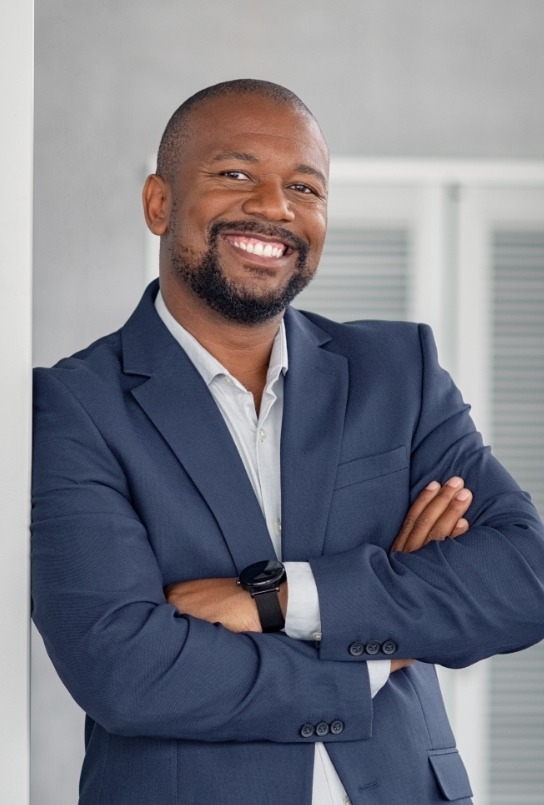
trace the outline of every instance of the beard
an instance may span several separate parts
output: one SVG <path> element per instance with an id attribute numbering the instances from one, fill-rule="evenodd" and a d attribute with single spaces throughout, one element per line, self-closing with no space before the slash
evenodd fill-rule
<path id="1" fill-rule="evenodd" d="M 209 248 L 199 260 L 192 259 L 188 250 L 173 245 L 170 249 L 170 261 L 175 274 L 202 300 L 212 309 L 228 320 L 244 324 L 255 325 L 266 321 L 282 313 L 299 292 L 306 287 L 313 277 L 314 271 L 307 263 L 308 247 L 305 242 L 288 231 L 277 227 L 269 227 L 253 222 L 243 221 L 241 222 L 216 222 L 210 229 Z M 233 282 L 227 278 L 220 263 L 217 246 L 219 233 L 224 230 L 250 234 L 261 234 L 285 242 L 297 250 L 298 254 L 294 272 L 283 287 L 265 294 L 256 294 L 241 283 Z M 265 270 L 259 268 L 259 273 Z"/>

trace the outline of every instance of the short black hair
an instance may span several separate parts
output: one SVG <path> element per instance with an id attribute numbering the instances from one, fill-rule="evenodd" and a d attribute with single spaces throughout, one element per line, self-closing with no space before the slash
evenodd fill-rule
<path id="1" fill-rule="evenodd" d="M 178 107 L 171 117 L 163 133 L 158 150 L 156 173 L 168 182 L 175 173 L 179 162 L 180 148 L 184 138 L 188 133 L 188 120 L 192 111 L 201 104 L 213 99 L 232 95 L 237 96 L 252 94 L 290 105 L 311 117 L 315 120 L 315 116 L 295 93 L 284 87 L 269 81 L 254 79 L 238 79 L 219 83 L 203 89 L 191 96 Z"/>

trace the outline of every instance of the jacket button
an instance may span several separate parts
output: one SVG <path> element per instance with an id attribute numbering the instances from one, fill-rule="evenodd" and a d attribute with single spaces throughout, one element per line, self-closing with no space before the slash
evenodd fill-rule
<path id="1" fill-rule="evenodd" d="M 364 645 L 360 642 L 357 641 L 352 643 L 349 647 L 349 653 L 353 656 L 361 656 L 364 651 Z"/>
<path id="2" fill-rule="evenodd" d="M 314 726 L 309 723 L 305 723 L 300 730 L 300 733 L 303 738 L 307 738 L 311 737 L 314 733 Z"/>
<path id="3" fill-rule="evenodd" d="M 375 641 L 370 641 L 366 646 L 366 651 L 369 655 L 373 655 L 378 653 L 379 652 L 381 647 L 379 643 Z"/>
<path id="4" fill-rule="evenodd" d="M 321 722 L 317 724 L 316 729 L 316 734 L 320 737 L 322 737 L 328 734 L 329 730 L 329 725 L 325 722 Z"/>
<path id="5" fill-rule="evenodd" d="M 389 655 L 393 654 L 397 651 L 398 647 L 396 643 L 392 640 L 388 640 L 383 643 L 382 648 L 383 653 Z"/>
<path id="6" fill-rule="evenodd" d="M 330 728 L 331 732 L 333 735 L 337 735 L 341 733 L 343 731 L 344 727 L 344 723 L 340 720 L 334 720 L 331 724 Z"/>

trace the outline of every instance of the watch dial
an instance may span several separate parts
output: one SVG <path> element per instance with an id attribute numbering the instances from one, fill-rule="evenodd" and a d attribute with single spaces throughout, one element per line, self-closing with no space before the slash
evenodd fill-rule
<path id="1" fill-rule="evenodd" d="M 266 560 L 254 564 L 244 569 L 240 575 L 240 579 L 242 584 L 254 587 L 266 587 L 280 580 L 283 576 L 284 572 L 284 568 L 282 564 L 276 560 Z"/>

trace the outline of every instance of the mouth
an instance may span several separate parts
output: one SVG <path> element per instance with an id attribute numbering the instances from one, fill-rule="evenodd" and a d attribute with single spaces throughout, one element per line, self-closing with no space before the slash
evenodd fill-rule
<path id="1" fill-rule="evenodd" d="M 279 261 L 283 258 L 288 257 L 294 253 L 295 249 L 287 243 L 278 239 L 270 239 L 264 236 L 249 235 L 234 233 L 224 233 L 223 238 L 231 247 L 243 253 L 272 261 Z"/>

